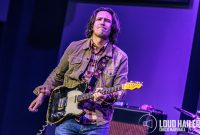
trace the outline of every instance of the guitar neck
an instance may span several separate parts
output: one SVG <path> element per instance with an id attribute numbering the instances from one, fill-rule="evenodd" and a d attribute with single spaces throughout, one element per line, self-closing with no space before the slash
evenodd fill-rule
<path id="1" fill-rule="evenodd" d="M 103 94 L 103 95 L 112 93 L 118 91 L 122 90 L 123 86 L 123 83 L 122 85 L 118 85 L 114 87 L 106 88 L 101 89 L 103 90 L 99 90 L 100 93 Z M 89 99 L 93 98 L 93 96 L 94 92 L 91 92 L 87 93 L 80 95 L 77 96 L 77 101 L 79 102 Z"/>

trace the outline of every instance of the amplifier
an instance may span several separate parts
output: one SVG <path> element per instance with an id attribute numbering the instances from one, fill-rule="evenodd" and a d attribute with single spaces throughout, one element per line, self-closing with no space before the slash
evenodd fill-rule
<path id="1" fill-rule="evenodd" d="M 115 112 L 114 112 L 112 121 L 111 122 L 110 126 L 110 130 L 109 134 L 112 135 L 163 135 L 166 133 L 164 132 L 159 132 L 159 120 L 163 120 L 167 119 L 167 115 L 162 113 L 160 110 L 160 112 L 154 111 L 146 111 L 134 108 L 128 107 L 130 108 L 124 107 L 114 107 Z"/>

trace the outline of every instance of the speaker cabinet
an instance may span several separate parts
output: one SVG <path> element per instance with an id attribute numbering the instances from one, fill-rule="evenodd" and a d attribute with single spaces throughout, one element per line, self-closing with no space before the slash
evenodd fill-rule
<path id="1" fill-rule="evenodd" d="M 158 121 L 166 119 L 167 117 L 166 115 L 161 113 L 148 111 L 145 111 L 137 109 L 120 107 L 115 107 L 115 113 L 114 111 L 112 122 L 111 120 L 110 130 L 109 134 L 112 135 L 159 135 L 163 135 L 166 133 L 164 132 L 159 132 L 159 125 Z"/>

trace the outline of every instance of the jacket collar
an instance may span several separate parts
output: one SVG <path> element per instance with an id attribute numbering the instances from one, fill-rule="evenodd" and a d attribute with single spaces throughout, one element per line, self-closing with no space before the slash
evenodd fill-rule
<path id="1" fill-rule="evenodd" d="M 112 44 L 109 42 L 106 48 L 104 53 L 102 54 L 109 57 L 112 57 L 113 55 L 113 50 L 112 52 L 113 48 L 113 44 Z M 91 39 L 92 38 L 87 38 L 85 42 L 83 43 L 82 48 L 82 49 L 87 50 L 85 49 L 90 49 Z"/>

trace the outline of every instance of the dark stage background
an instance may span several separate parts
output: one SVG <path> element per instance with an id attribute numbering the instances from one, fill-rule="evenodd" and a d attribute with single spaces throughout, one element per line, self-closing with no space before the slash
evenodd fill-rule
<path id="1" fill-rule="evenodd" d="M 127 95 L 123 100 L 131 106 L 140 106 L 144 104 L 152 105 L 156 108 L 161 110 L 168 115 L 168 119 L 185 119 L 186 117 L 175 110 L 173 106 L 182 107 L 191 112 L 195 113 L 199 107 L 200 67 L 199 32 L 200 26 L 199 15 L 199 0 L 195 0 L 179 2 L 157 2 L 135 1 L 103 2 L 92 2 L 88 0 L 83 1 L 77 0 L 61 0 L 57 1 L 53 0 L 17 0 L 0 0 L 0 91 L 1 89 L 0 100 L 0 134 L 7 135 L 35 134 L 41 127 L 43 123 L 44 125 L 47 102 L 41 107 L 38 113 L 30 113 L 27 109 L 30 103 L 35 97 L 32 92 L 35 87 L 43 83 L 48 75 L 56 65 L 65 48 L 69 45 L 70 42 L 84 38 L 85 27 L 93 10 L 101 6 L 110 7 L 114 9 L 119 16 L 121 24 L 121 32 L 119 36 L 117 45 L 125 51 L 129 57 L 129 80 L 144 81 L 144 86 L 141 90 L 133 91 L 129 91 Z M 53 128 L 48 128 L 47 135 L 53 134 Z"/>

